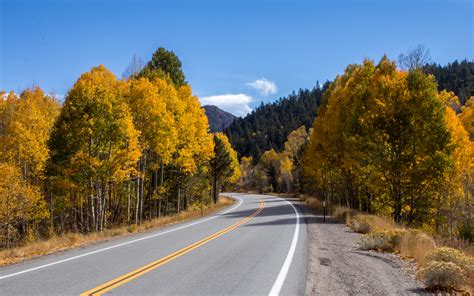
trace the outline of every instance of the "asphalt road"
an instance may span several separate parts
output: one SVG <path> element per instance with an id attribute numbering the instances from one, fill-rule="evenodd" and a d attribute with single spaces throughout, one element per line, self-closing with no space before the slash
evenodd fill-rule
<path id="1" fill-rule="evenodd" d="M 242 194 L 231 194 L 237 200 L 234 205 L 214 215 L 164 228 L 46 257 L 11 266 L 0 268 L 0 295 L 99 295 L 103 294 L 126 295 L 266 295 L 270 294 L 291 295 L 303 295 L 305 290 L 307 263 L 307 228 L 304 220 L 298 213 L 297 209 L 287 201 L 273 196 Z"/>

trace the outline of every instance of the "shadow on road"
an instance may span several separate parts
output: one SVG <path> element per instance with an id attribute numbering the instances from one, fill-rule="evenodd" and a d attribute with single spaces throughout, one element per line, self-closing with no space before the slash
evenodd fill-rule
<path id="1" fill-rule="evenodd" d="M 262 222 L 249 222 L 244 226 L 267 226 L 290 225 L 294 225 L 296 217 L 295 217 L 293 208 L 282 200 L 264 200 L 266 205 L 264 209 L 258 215 L 258 217 L 273 217 L 273 219 Z M 296 208 L 297 206 L 300 217 L 300 223 L 313 224 L 336 224 L 340 223 L 328 216 L 324 219 L 323 215 L 314 214 L 306 205 L 300 203 L 297 198 L 288 198 L 287 200 L 293 203 Z M 224 214 L 223 216 L 229 218 L 244 218 L 251 215 L 255 212 L 255 208 L 246 210 L 237 211 Z M 260 202 L 256 201 L 248 204 L 257 204 Z"/>

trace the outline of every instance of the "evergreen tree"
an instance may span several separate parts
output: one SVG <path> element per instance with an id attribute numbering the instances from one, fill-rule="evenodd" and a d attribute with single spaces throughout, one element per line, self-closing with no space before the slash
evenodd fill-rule
<path id="1" fill-rule="evenodd" d="M 247 156 L 251 156 L 256 163 L 263 152 L 273 149 L 278 152 L 283 151 L 286 139 L 290 132 L 302 126 L 308 129 L 312 126 L 318 108 L 321 103 L 323 91 L 317 82 L 317 86 L 311 90 L 307 90 L 300 89 L 297 94 L 294 92 L 286 98 L 281 98 L 275 102 L 270 104 L 262 104 L 248 115 L 243 118 L 237 118 L 225 131 L 230 141 L 238 153 L 240 157 Z"/>
<path id="2" fill-rule="evenodd" d="M 221 186 L 226 182 L 236 182 L 240 177 L 240 169 L 239 164 L 237 160 L 237 156 L 235 152 L 232 148 L 227 138 L 224 134 L 220 133 L 215 133 L 213 137 L 214 143 L 214 154 L 210 160 L 210 173 L 212 180 L 212 184 L 213 200 L 215 204 L 218 199 Z"/>
<path id="3" fill-rule="evenodd" d="M 444 90 L 453 91 L 459 98 L 460 103 L 464 105 L 467 100 L 472 96 L 474 96 L 474 61 L 463 60 L 459 63 L 457 60 L 445 66 L 442 66 L 438 64 L 430 64 L 425 66 L 424 70 L 426 73 L 434 75 L 438 83 L 438 91 Z"/>
<path id="4" fill-rule="evenodd" d="M 153 54 L 151 59 L 144 68 L 143 68 L 138 76 L 144 76 L 150 78 L 157 76 L 162 78 L 168 76 L 175 85 L 179 87 L 186 84 L 185 77 L 181 66 L 181 62 L 178 58 L 173 51 L 169 51 L 162 47 L 159 47 Z"/>

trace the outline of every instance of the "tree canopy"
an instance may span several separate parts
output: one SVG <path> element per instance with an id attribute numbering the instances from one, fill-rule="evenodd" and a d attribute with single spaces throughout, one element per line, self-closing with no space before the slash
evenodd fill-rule
<path id="1" fill-rule="evenodd" d="M 162 78 L 165 77 L 169 77 L 174 84 L 179 87 L 186 84 L 185 77 L 182 68 L 181 62 L 178 58 L 173 51 L 169 51 L 162 47 L 159 47 L 153 54 L 151 59 L 141 71 L 140 70 L 139 76 L 144 76 L 150 78 L 157 76 Z"/>
<path id="2" fill-rule="evenodd" d="M 318 193 L 333 201 L 357 208 L 392 216 L 395 221 L 416 225 L 426 225 L 435 226 L 429 221 L 438 221 L 447 208 L 443 208 L 441 201 L 448 203 L 453 194 L 443 194 L 449 191 L 457 191 L 456 186 L 460 186 L 461 182 L 450 182 L 461 174 L 462 168 L 455 168 L 458 163 L 467 163 L 471 161 L 460 153 L 469 149 L 467 135 L 459 123 L 459 119 L 448 106 L 454 95 L 446 92 L 438 93 L 436 83 L 419 69 L 407 72 L 398 70 L 394 62 L 384 58 L 377 64 L 367 60 L 361 65 L 349 65 L 343 75 L 337 77 L 325 94 L 322 106 L 314 123 L 313 131 L 302 162 L 308 189 Z"/>

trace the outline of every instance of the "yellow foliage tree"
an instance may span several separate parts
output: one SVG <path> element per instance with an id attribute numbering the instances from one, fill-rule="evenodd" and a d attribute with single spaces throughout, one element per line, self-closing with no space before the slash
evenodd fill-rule
<path id="1" fill-rule="evenodd" d="M 0 133 L 0 156 L 1 160 L 13 164 L 21 169 L 22 176 L 32 184 L 39 185 L 42 178 L 45 165 L 49 153 L 47 143 L 53 124 L 59 113 L 60 107 L 59 103 L 55 98 L 46 95 L 39 87 L 34 87 L 36 88 L 24 90 L 18 98 L 12 91 L 8 96 L 5 101 L 2 100 L 0 111 L 0 117 L 2 129 Z"/>
<path id="2" fill-rule="evenodd" d="M 52 181 L 58 186 L 68 179 L 69 183 L 68 188 L 58 188 L 71 200 L 75 200 L 71 206 L 80 207 L 82 213 L 82 205 L 87 204 L 88 216 L 81 215 L 80 220 L 86 219 L 89 221 L 81 221 L 80 225 L 88 225 L 87 231 L 91 229 L 102 230 L 107 223 L 108 196 L 113 197 L 117 186 L 121 182 L 127 180 L 135 170 L 135 165 L 140 155 L 138 144 L 138 133 L 134 126 L 131 114 L 124 98 L 127 86 L 124 82 L 118 81 L 113 74 L 101 65 L 82 75 L 68 93 L 60 115 L 55 124 L 49 145 L 51 152 L 49 172 Z"/>
<path id="3" fill-rule="evenodd" d="M 329 200 L 364 210 L 393 215 L 394 221 L 420 225 L 430 222 L 437 204 L 433 197 L 454 162 L 453 150 L 456 146 L 450 142 L 451 132 L 446 122 L 446 104 L 451 104 L 457 100 L 447 93 L 438 94 L 433 78 L 423 74 L 418 68 L 406 73 L 397 69 L 395 63 L 384 57 L 377 65 L 367 60 L 361 65 L 349 65 L 343 75 L 337 77 L 327 90 L 316 120 L 310 142 L 306 150 L 303 163 L 305 173 L 311 180 L 314 190 Z"/>
<path id="4" fill-rule="evenodd" d="M 20 169 L 8 163 L 0 163 L 0 220 L 1 230 L 0 235 L 3 246 L 9 248 L 11 244 L 17 242 L 28 233 L 23 233 L 25 228 L 22 226 L 37 222 L 48 218 L 48 213 L 45 202 L 38 187 L 30 185 L 22 177 Z"/>
<path id="5" fill-rule="evenodd" d="M 179 103 L 183 106 L 180 108 L 176 108 L 176 120 L 178 127 L 178 149 L 175 162 L 185 173 L 194 174 L 197 170 L 198 165 L 206 163 L 213 154 L 213 138 L 208 129 L 208 120 L 204 110 L 201 105 L 197 97 L 192 95 L 192 91 L 190 85 L 183 85 L 178 88 L 178 93 Z"/>

